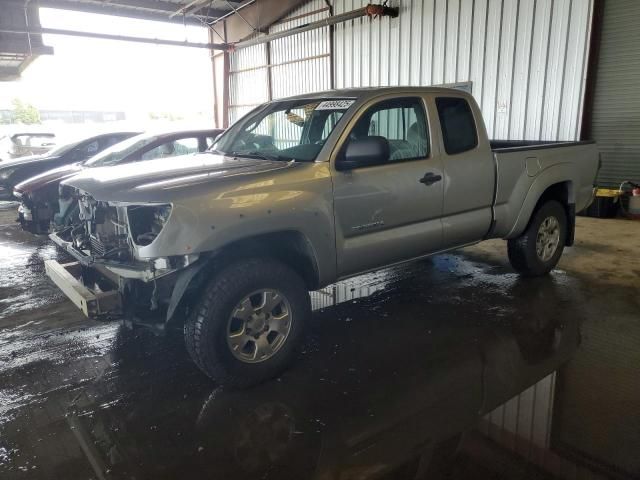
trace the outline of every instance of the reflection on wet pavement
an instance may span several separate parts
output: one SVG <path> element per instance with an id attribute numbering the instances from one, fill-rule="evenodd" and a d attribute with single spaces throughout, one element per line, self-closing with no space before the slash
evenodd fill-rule
<path id="1" fill-rule="evenodd" d="M 594 358 L 607 363 L 598 335 L 605 335 L 600 314 L 608 300 L 594 295 L 599 287 L 563 270 L 543 279 L 523 280 L 502 265 L 481 261 L 466 253 L 438 256 L 423 262 L 363 276 L 313 293 L 315 311 L 307 340 L 292 368 L 275 380 L 246 391 L 230 391 L 212 384 L 188 359 L 179 331 L 160 338 L 144 330 L 129 331 L 117 323 L 90 322 L 54 291 L 42 274 L 42 260 L 56 254 L 44 241 L 21 237 L 15 227 L 2 227 L 0 243 L 12 255 L 0 265 L 2 305 L 0 324 L 0 479 L 134 479 L 189 478 L 241 479 L 568 478 L 631 478 L 640 475 L 638 431 L 640 409 L 628 401 L 638 399 L 639 379 L 625 378 L 624 388 L 602 373 L 605 366 L 589 364 Z M 616 301 L 621 314 L 614 319 L 630 340 L 637 339 L 640 326 L 627 320 L 637 306 L 632 293 L 619 289 Z M 629 448 L 613 452 L 593 432 L 617 433 L 624 422 Z M 609 404 L 612 398 L 619 410 L 604 419 L 592 419 L 589 413 L 597 404 Z M 592 367 L 601 377 L 590 377 Z M 24 299 L 14 303 L 7 295 Z M 593 398 L 580 397 L 586 390 Z"/>
<path id="2" fill-rule="evenodd" d="M 17 228 L 14 222 L 8 224 L 0 225 L 0 282 L 0 319 L 18 313 L 42 307 L 60 300 L 64 297 L 57 288 L 47 280 L 44 270 L 44 260 L 53 258 L 64 259 L 63 254 L 57 252 L 54 245 L 49 242 L 47 236 L 35 237 Z"/>

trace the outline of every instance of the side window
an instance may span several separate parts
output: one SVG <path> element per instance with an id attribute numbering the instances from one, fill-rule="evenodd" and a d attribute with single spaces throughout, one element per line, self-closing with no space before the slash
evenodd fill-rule
<path id="1" fill-rule="evenodd" d="M 400 98 L 386 101 L 376 104 L 366 111 L 356 124 L 351 133 L 351 138 L 363 138 L 369 136 L 381 136 L 389 140 L 390 150 L 390 161 L 396 161 L 418 159 L 428 157 L 430 152 L 430 142 L 426 122 L 426 118 L 422 100 L 418 98 Z"/>
<path id="2" fill-rule="evenodd" d="M 98 152 L 100 148 L 98 140 L 93 142 L 89 143 L 86 147 L 86 153 L 88 156 L 92 156 L 98 153 Z"/>
<path id="3" fill-rule="evenodd" d="M 97 140 L 92 141 L 92 142 L 79 146 L 73 151 L 72 156 L 73 160 L 84 160 L 89 158 L 93 156 L 99 152 L 99 141 Z"/>
<path id="4" fill-rule="evenodd" d="M 215 142 L 215 138 L 210 136 L 206 136 L 205 139 L 206 149 L 209 149 Z"/>
<path id="5" fill-rule="evenodd" d="M 464 152 L 475 148 L 478 143 L 475 121 L 470 107 L 467 101 L 462 98 L 448 97 L 438 97 L 436 103 L 446 152 L 451 155 Z"/>
<path id="6" fill-rule="evenodd" d="M 117 135 L 119 136 L 112 136 L 103 138 L 101 144 L 101 150 L 103 150 L 122 141 L 126 139 L 128 137 Z"/>
<path id="7" fill-rule="evenodd" d="M 143 153 L 141 157 L 142 160 L 146 160 L 170 157 L 198 152 L 198 139 L 194 137 L 181 139 L 167 142 Z"/>
<path id="8" fill-rule="evenodd" d="M 195 153 L 199 152 L 199 142 L 197 137 L 190 137 L 177 140 L 174 143 L 174 148 L 176 152 L 176 155 L 181 155 Z"/>

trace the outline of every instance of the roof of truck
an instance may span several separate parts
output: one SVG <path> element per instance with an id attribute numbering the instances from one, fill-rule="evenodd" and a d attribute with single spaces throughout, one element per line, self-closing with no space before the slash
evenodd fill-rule
<path id="1" fill-rule="evenodd" d="M 460 89 L 454 88 L 423 86 L 416 87 L 406 86 L 394 86 L 392 87 L 373 87 L 338 89 L 324 91 L 298 95 L 274 100 L 274 102 L 281 101 L 303 99 L 349 98 L 367 98 L 390 93 L 411 93 L 415 94 L 424 93 L 435 93 L 448 94 L 455 93 L 465 95 L 471 95 Z"/>

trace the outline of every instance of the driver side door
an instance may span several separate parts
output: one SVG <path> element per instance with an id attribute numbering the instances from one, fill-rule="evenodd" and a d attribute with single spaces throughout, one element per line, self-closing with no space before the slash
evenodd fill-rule
<path id="1" fill-rule="evenodd" d="M 437 145 L 432 145 L 431 125 L 435 123 L 428 118 L 427 99 L 417 96 L 395 96 L 367 105 L 351 124 L 351 128 L 339 151 L 343 152 L 348 140 L 370 136 L 383 136 L 390 143 L 390 159 L 383 164 L 342 171 L 332 170 L 334 186 L 334 209 L 336 228 L 337 268 L 340 277 L 345 277 L 434 252 L 443 247 L 443 231 L 441 217 L 443 197 L 442 167 Z"/>

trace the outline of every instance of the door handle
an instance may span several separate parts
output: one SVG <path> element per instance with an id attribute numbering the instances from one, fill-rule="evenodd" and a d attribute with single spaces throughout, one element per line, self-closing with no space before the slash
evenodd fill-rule
<path id="1" fill-rule="evenodd" d="M 428 172 L 418 181 L 428 186 L 440 181 L 443 177 L 441 175 L 437 175 L 431 172 Z"/>

